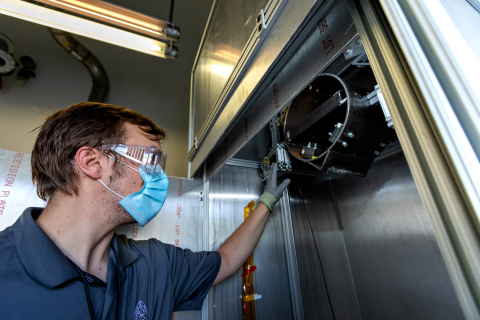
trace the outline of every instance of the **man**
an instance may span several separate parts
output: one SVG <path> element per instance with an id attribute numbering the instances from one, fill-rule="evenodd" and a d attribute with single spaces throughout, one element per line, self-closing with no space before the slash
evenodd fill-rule
<path id="1" fill-rule="evenodd" d="M 165 155 L 161 150 L 161 142 L 165 135 L 164 131 L 147 118 L 129 109 L 98 103 L 81 103 L 51 114 L 40 129 L 32 154 L 32 178 L 39 196 L 48 202 L 45 208 L 28 208 L 14 224 L 0 233 L 0 319 L 171 319 L 172 311 L 199 310 L 210 287 L 233 275 L 253 250 L 263 232 L 269 213 L 288 184 L 289 180 L 276 187 L 276 164 L 271 168 L 273 172 L 258 206 L 245 221 L 217 251 L 193 253 L 156 240 L 136 241 L 114 233 L 119 225 L 137 222 L 143 226 L 155 216 L 163 205 L 168 189 L 168 179 L 165 174 Z"/>

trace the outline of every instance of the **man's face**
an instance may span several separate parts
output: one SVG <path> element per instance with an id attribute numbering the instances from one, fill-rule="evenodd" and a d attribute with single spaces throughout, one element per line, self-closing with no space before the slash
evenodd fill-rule
<path id="1" fill-rule="evenodd" d="M 109 187 L 117 193 L 125 197 L 131 194 L 139 191 L 143 188 L 144 182 L 142 178 L 138 172 L 127 167 L 122 164 L 117 162 L 115 167 L 115 171 L 112 171 L 110 177 L 109 176 L 110 183 Z M 124 144 L 148 146 L 161 150 L 161 144 L 157 141 L 150 140 L 138 126 L 126 123 L 125 128 L 127 134 L 127 138 Z M 119 203 L 121 199 L 110 193 L 108 204 L 115 213 L 111 223 L 117 225 L 127 224 L 137 222 L 131 216 Z M 119 157 L 119 160 L 128 165 L 138 170 L 139 166 L 136 162 L 131 161 L 124 157 Z M 111 162 L 113 167 L 113 159 Z"/>

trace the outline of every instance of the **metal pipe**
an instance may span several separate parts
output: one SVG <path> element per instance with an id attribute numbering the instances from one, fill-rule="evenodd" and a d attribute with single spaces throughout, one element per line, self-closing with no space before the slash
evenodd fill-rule
<path id="1" fill-rule="evenodd" d="M 88 100 L 94 102 L 103 102 L 106 100 L 109 90 L 109 82 L 107 74 L 101 63 L 87 48 L 80 43 L 69 33 L 58 29 L 48 28 L 49 31 L 53 37 L 61 47 L 76 58 L 86 66 L 92 77 L 93 85 Z"/>

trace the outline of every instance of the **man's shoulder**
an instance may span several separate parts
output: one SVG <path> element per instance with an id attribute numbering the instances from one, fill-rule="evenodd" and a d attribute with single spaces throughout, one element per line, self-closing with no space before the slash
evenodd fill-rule
<path id="1" fill-rule="evenodd" d="M 12 228 L 13 227 L 7 227 L 7 228 L 1 231 L 0 232 L 0 252 L 3 251 L 2 249 L 9 246 L 14 246 L 14 234 Z"/>
<path id="2" fill-rule="evenodd" d="M 15 244 L 15 240 L 14 233 L 11 227 L 7 227 L 7 228 L 1 231 L 0 232 L 0 271 L 5 271 L 5 268 L 10 269 L 15 263 L 13 262 L 18 262 L 18 258 Z M 10 263 L 1 263 L 7 261 Z"/>
<path id="3" fill-rule="evenodd" d="M 149 261 L 157 261 L 155 262 L 164 261 L 162 262 L 170 261 L 174 256 L 188 249 L 182 249 L 178 247 L 171 244 L 165 243 L 155 238 L 152 238 L 144 240 L 136 240 L 129 238 L 123 234 L 116 234 L 116 236 L 119 246 L 123 246 L 123 250 L 131 251 L 142 256 L 144 258 Z"/>

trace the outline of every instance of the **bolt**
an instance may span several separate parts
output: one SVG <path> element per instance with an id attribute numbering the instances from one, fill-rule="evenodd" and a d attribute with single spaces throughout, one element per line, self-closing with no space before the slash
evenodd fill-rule
<path id="1" fill-rule="evenodd" d="M 262 30 L 263 25 L 262 27 L 261 23 L 258 27 L 258 31 L 261 32 Z"/>
<path id="2" fill-rule="evenodd" d="M 354 136 L 354 134 L 350 132 L 350 134 L 349 132 L 347 136 L 350 138 L 353 138 Z"/>
<path id="3" fill-rule="evenodd" d="M 381 144 L 380 142 L 380 145 L 382 148 L 386 146 L 386 144 L 382 142 Z"/>
<path id="4" fill-rule="evenodd" d="M 352 49 L 351 48 L 347 48 L 345 51 L 346 56 L 347 55 L 350 55 L 352 53 Z"/>
<path id="5" fill-rule="evenodd" d="M 311 86 L 310 84 L 309 89 L 312 90 L 312 85 Z"/>
<path id="6" fill-rule="evenodd" d="M 257 23 L 259 23 L 261 20 L 261 15 L 258 15 L 257 19 Z"/>
<path id="7" fill-rule="evenodd" d="M 342 145 L 343 147 L 347 147 L 348 145 L 346 142 L 342 142 Z"/>
<path id="8" fill-rule="evenodd" d="M 307 146 L 308 147 L 310 148 L 311 146 L 311 142 L 309 142 Z"/>
<path id="9" fill-rule="evenodd" d="M 356 41 L 357 44 L 362 44 L 362 42 L 361 38 L 357 38 Z"/>
<path id="10" fill-rule="evenodd" d="M 317 149 L 317 143 L 314 144 L 314 149 Z"/>
<path id="11" fill-rule="evenodd" d="M 200 196 L 203 196 L 203 192 L 200 192 Z"/>
<path id="12" fill-rule="evenodd" d="M 379 155 L 380 152 L 378 151 L 374 151 L 375 156 L 376 155 Z"/>

